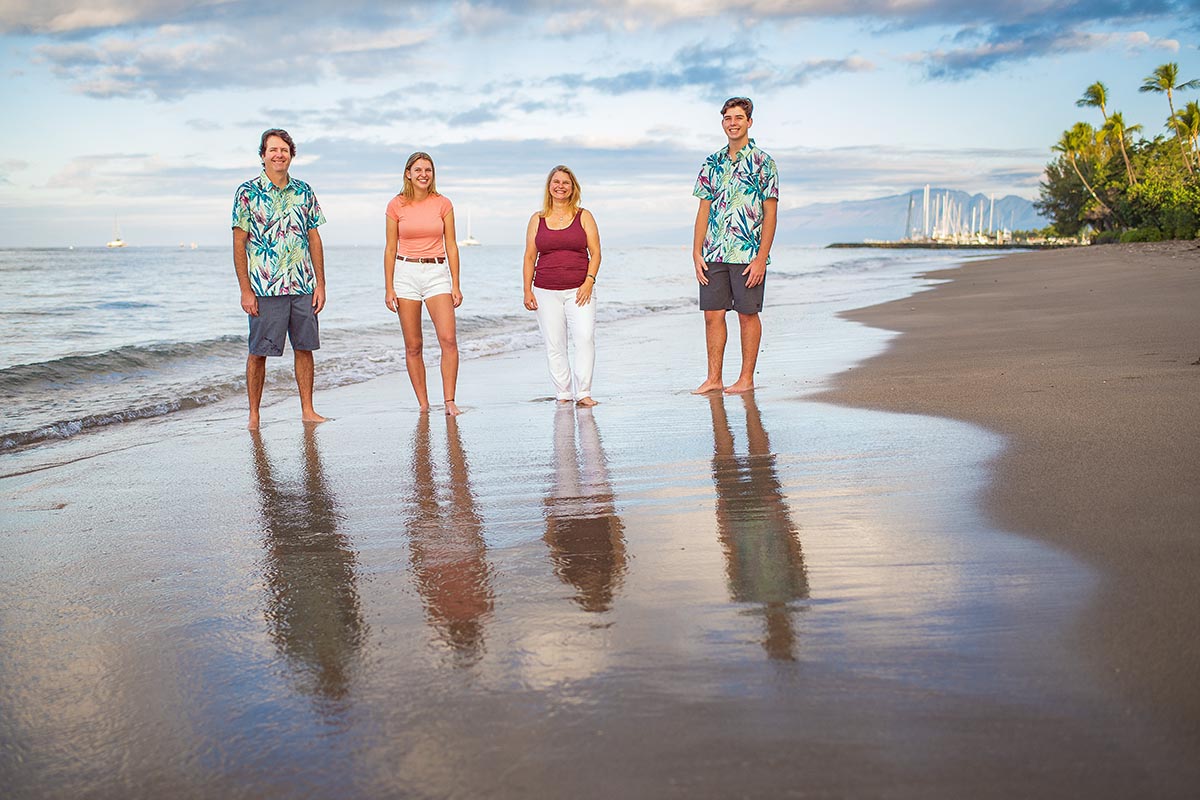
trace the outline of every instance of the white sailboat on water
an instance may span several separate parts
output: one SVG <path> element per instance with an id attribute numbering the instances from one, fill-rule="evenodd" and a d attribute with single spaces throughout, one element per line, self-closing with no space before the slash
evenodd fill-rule
<path id="1" fill-rule="evenodd" d="M 458 244 L 461 247 L 481 246 L 481 242 L 473 237 L 471 230 L 471 215 L 469 210 L 468 212 L 467 225 L 467 235 L 465 239 L 459 241 Z"/>
<path id="2" fill-rule="evenodd" d="M 105 244 L 107 248 L 122 248 L 127 246 L 121 236 L 118 219 L 114 218 L 113 235 L 113 239 Z"/>

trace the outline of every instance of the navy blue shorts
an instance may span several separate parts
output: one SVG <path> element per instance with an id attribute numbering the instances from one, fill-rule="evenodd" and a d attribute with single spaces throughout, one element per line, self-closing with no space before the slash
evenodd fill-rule
<path id="1" fill-rule="evenodd" d="M 293 350 L 310 351 L 319 349 L 319 327 L 317 315 L 313 307 L 314 295 L 257 296 L 259 316 L 249 316 L 249 354 L 257 356 L 282 356 L 285 338 L 290 340 Z"/>
<path id="2" fill-rule="evenodd" d="M 733 310 L 743 314 L 756 314 L 762 311 L 766 278 L 756 286 L 747 288 L 746 283 L 749 276 L 741 274 L 747 269 L 748 264 L 732 264 L 720 262 L 706 262 L 708 267 L 707 274 L 709 284 L 699 284 L 699 302 L 701 310 Z"/>

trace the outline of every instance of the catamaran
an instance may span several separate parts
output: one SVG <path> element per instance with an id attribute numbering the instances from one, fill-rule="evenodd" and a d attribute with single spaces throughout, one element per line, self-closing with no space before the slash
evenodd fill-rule
<path id="1" fill-rule="evenodd" d="M 459 241 L 458 245 L 462 247 L 481 246 L 482 243 L 478 240 L 474 238 L 471 232 L 471 218 L 470 211 L 468 211 L 467 224 L 467 235 L 465 239 Z"/>
<path id="2" fill-rule="evenodd" d="M 113 239 L 105 244 L 107 248 L 122 248 L 127 246 L 121 236 L 118 221 L 114 218 L 113 235 Z"/>

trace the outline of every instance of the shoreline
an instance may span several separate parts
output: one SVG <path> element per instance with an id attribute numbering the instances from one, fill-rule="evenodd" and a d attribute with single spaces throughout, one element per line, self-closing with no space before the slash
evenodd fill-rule
<path id="1" fill-rule="evenodd" d="M 1062 647 L 1095 586 L 1098 573 L 1064 551 L 994 524 L 979 507 L 1005 440 L 971 423 L 834 406 L 810 393 L 886 348 L 894 335 L 837 318 L 851 304 L 930 295 L 909 266 L 892 276 L 855 275 L 815 302 L 804 281 L 777 281 L 757 391 L 742 396 L 691 396 L 705 357 L 702 315 L 673 311 L 602 325 L 594 410 L 557 407 L 548 393 L 543 352 L 525 349 L 478 359 L 459 377 L 465 415 L 418 414 L 403 372 L 322 391 L 317 406 L 332 422 L 304 427 L 290 392 L 263 409 L 263 430 L 249 435 L 239 401 L 99 432 L 8 463 L 57 462 L 50 468 L 1 479 L 6 560 L 0 585 L 0 661 L 7 679 L 0 724 L 0 773 L 12 774 L 13 797 L 85 794 L 259 796 L 279 792 L 384 796 L 609 797 L 847 796 L 851 797 L 1182 796 L 1194 784 L 1193 750 L 1098 679 L 1076 647 Z"/>
<path id="2" fill-rule="evenodd" d="M 1200 243 L 1174 242 L 1019 254 L 925 275 L 948 282 L 905 299 L 841 314 L 844 318 L 900 333 L 885 352 L 843 372 L 813 398 L 851 406 L 962 420 L 1000 434 L 1007 440 L 982 501 L 985 511 L 1003 528 L 1053 544 L 1101 570 L 1100 589 L 1076 628 L 1082 646 L 1103 678 L 1134 703 L 1151 708 L 1194 748 L 1200 745 L 1200 693 L 1195 690 L 1195 665 L 1200 662 L 1200 606 L 1194 580 L 1200 565 L 1200 414 L 1196 414 L 1200 379 Z"/>

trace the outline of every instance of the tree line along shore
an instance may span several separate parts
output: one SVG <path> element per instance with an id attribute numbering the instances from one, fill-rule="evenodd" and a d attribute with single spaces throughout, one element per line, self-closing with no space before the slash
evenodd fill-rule
<path id="1" fill-rule="evenodd" d="M 1099 128 L 1084 120 L 1076 123 L 1051 147 L 1058 155 L 1047 167 L 1035 207 L 1052 222 L 1048 235 L 1085 238 L 1097 243 L 1158 241 L 1197 238 L 1200 229 L 1200 103 L 1194 100 L 1176 108 L 1176 93 L 1200 89 L 1200 79 L 1182 80 L 1177 62 L 1160 65 L 1136 87 L 1139 92 L 1161 94 L 1169 112 L 1161 133 L 1125 120 L 1106 84 L 1098 81 L 1087 87 L 1076 105 L 1097 110 L 1101 118 Z"/>

